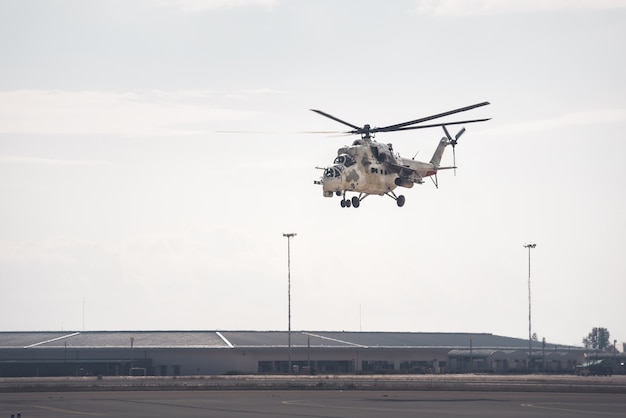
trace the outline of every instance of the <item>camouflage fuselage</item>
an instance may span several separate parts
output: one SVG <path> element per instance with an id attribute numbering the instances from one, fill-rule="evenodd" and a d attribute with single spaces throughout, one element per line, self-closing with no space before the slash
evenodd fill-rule
<path id="1" fill-rule="evenodd" d="M 333 195 L 351 191 L 366 194 L 382 195 L 391 192 L 398 186 L 410 188 L 416 183 L 421 184 L 423 178 L 436 173 L 436 165 L 432 163 L 427 163 L 404 158 L 393 152 L 391 145 L 371 141 L 357 140 L 353 144 L 339 149 L 334 165 L 325 169 L 322 181 L 324 196 L 329 197 Z M 445 141 L 438 146 L 439 159 L 446 145 Z"/>

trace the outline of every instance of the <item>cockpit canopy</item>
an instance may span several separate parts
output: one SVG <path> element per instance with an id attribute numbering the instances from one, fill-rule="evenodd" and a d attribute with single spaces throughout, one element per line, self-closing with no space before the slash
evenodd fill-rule
<path id="1" fill-rule="evenodd" d="M 345 166 L 346 167 L 348 167 L 352 165 L 356 162 L 353 157 L 349 155 L 344 153 L 337 156 L 334 161 L 334 164 L 341 164 Z"/>
<path id="2" fill-rule="evenodd" d="M 327 168 L 324 171 L 324 177 L 329 178 L 341 177 L 341 174 L 345 168 L 343 165 L 335 165 L 335 166 Z"/>

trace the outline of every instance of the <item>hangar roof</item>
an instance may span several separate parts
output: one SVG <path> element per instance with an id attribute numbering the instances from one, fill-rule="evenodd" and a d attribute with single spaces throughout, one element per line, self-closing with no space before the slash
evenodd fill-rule
<path id="1" fill-rule="evenodd" d="M 288 343 L 288 331 L 93 331 L 67 332 L 0 332 L 0 349 L 23 348 L 47 348 L 70 347 L 97 348 L 128 348 L 131 344 L 138 348 L 255 348 L 286 347 Z M 471 345 L 477 349 L 521 349 L 528 348 L 528 340 L 483 333 L 433 333 L 411 332 L 363 332 L 291 331 L 291 347 L 334 348 L 404 348 L 465 348 Z M 541 348 L 543 343 L 533 340 L 533 347 Z M 559 347 L 580 348 L 569 346 L 559 345 Z M 556 344 L 545 344 L 551 348 Z"/>

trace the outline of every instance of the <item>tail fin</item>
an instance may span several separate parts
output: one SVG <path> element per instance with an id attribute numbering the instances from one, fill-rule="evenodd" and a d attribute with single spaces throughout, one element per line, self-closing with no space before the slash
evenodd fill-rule
<path id="1" fill-rule="evenodd" d="M 435 168 L 439 167 L 440 162 L 442 158 L 444 150 L 450 143 L 450 142 L 447 137 L 443 137 L 440 141 L 430 161 L 430 162 Z"/>
<path id="2" fill-rule="evenodd" d="M 465 131 L 465 128 L 463 128 L 452 138 L 450 134 L 445 125 L 441 125 L 446 136 L 442 138 L 431 160 L 431 164 L 438 168 L 444 151 L 447 145 L 452 145 L 453 151 L 453 168 L 455 168 L 455 175 L 456 173 L 456 167 L 455 148 L 458 142 L 458 139 L 462 136 Z"/>

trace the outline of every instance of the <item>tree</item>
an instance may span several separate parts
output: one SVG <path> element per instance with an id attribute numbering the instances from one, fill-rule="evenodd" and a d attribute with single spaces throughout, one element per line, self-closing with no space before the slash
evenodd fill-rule
<path id="1" fill-rule="evenodd" d="M 587 348 L 591 348 L 595 350 L 605 350 L 611 346 L 610 339 L 610 335 L 609 331 L 605 328 L 601 327 L 594 327 L 587 337 L 583 338 L 582 342 Z"/>

